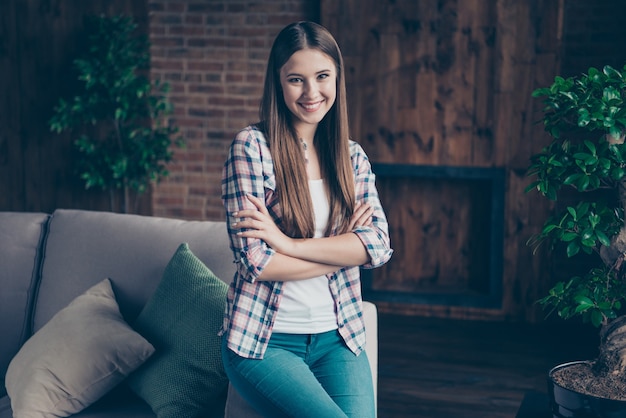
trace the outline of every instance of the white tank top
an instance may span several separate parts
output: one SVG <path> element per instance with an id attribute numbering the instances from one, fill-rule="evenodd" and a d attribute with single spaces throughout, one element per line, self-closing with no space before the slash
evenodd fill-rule
<path id="1" fill-rule="evenodd" d="M 310 279 L 284 282 L 282 288 L 283 294 L 273 327 L 273 332 L 297 334 L 308 334 L 319 333 L 337 329 L 335 306 L 329 287 L 327 276 L 320 276 Z M 325 189 L 323 179 L 318 180 L 309 180 L 309 187 L 313 204 L 315 217 L 315 238 L 323 237 L 330 211 L 328 198 Z"/>

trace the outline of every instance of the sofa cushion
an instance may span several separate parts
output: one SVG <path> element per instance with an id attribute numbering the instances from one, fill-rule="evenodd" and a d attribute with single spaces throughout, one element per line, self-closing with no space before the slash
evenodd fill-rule
<path id="1" fill-rule="evenodd" d="M 150 405 L 159 418 L 223 416 L 228 381 L 221 359 L 219 330 L 222 323 L 228 285 L 219 279 L 196 257 L 186 244 L 181 244 L 166 268 L 160 284 L 134 323 L 134 328 L 148 339 L 156 347 L 156 352 L 150 360 L 129 377 L 128 383 L 132 389 Z"/>
<path id="2" fill-rule="evenodd" d="M 37 267 L 39 263 L 43 237 L 49 215 L 41 213 L 30 213 L 0 212 L 0 333 L 2 340 L 0 347 L 0 398 L 6 393 L 4 389 L 4 378 L 9 363 L 29 334 L 28 327 L 28 315 L 36 283 Z"/>
<path id="3" fill-rule="evenodd" d="M 114 389 L 102 398 L 86 409 L 76 414 L 72 415 L 72 418 L 155 418 L 156 416 L 148 405 L 134 394 L 130 390 L 126 385 L 120 384 Z M 0 397 L 0 418 L 13 418 L 12 411 L 10 405 L 10 400 L 8 396 Z"/>
<path id="4" fill-rule="evenodd" d="M 48 416 L 68 416 L 82 410 L 103 396 L 146 360 L 154 351 L 153 346 L 127 324 L 121 316 L 109 279 L 105 279 L 85 292 L 60 311 L 43 327 L 26 342 L 11 362 L 6 375 L 6 386 L 15 417 Z"/>
<path id="5" fill-rule="evenodd" d="M 71 418 L 155 418 L 156 416 L 147 403 L 138 397 L 123 383 L 122 383 L 88 408 L 72 416 Z"/>
<path id="6" fill-rule="evenodd" d="M 80 289 L 89 287 L 105 277 L 110 277 L 115 285 L 116 295 L 122 314 L 131 324 L 156 288 L 167 264 L 181 242 L 188 242 L 196 255 L 220 278 L 231 282 L 235 269 L 224 222 L 190 221 L 144 216 L 80 210 L 56 210 L 52 215 L 46 242 L 41 281 L 35 308 L 33 326 L 35 330 L 39 328 L 72 299 L 80 293 Z"/>
<path id="7" fill-rule="evenodd" d="M 10 400 L 8 396 L 2 396 L 4 397 L 0 397 L 0 418 L 11 418 L 13 417 L 12 412 L 10 406 Z"/>

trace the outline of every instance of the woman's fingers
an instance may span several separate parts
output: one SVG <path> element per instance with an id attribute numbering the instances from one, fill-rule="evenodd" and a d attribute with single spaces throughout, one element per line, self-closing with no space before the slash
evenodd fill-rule
<path id="1" fill-rule="evenodd" d="M 250 218 L 248 218 L 241 221 L 232 223 L 233 228 L 244 229 L 251 229 L 255 230 L 260 231 L 264 230 L 264 223 Z"/>
<path id="2" fill-rule="evenodd" d="M 257 209 L 262 213 L 264 214 L 268 214 L 269 213 L 267 209 L 263 200 L 256 197 L 250 194 L 247 194 L 246 197 L 250 202 L 254 204 Z"/>
<path id="3" fill-rule="evenodd" d="M 264 216 L 264 214 L 257 210 L 251 209 L 247 209 L 236 212 L 233 213 L 232 216 L 238 218 L 247 218 L 262 219 Z"/>
<path id="4" fill-rule="evenodd" d="M 372 223 L 372 218 L 373 209 L 369 204 L 365 203 L 358 202 L 355 206 L 355 210 L 351 218 L 349 225 L 351 229 L 358 226 L 368 226 Z"/>
<path id="5" fill-rule="evenodd" d="M 284 234 L 278 227 L 266 208 L 262 199 L 258 199 L 251 195 L 245 195 L 248 199 L 257 209 L 246 209 L 231 213 L 231 216 L 238 219 L 230 225 L 234 229 L 240 229 L 236 233 L 241 237 L 261 239 L 278 252 L 286 254 L 289 248 L 293 247 L 291 239 Z"/>
<path id="6" fill-rule="evenodd" d="M 263 200 L 256 197 L 250 194 L 246 194 L 246 198 L 254 205 L 256 209 L 245 209 L 232 213 L 232 217 L 245 219 L 250 218 L 260 220 L 264 220 L 264 217 L 269 217 L 269 213 L 267 209 Z M 244 221 L 239 222 L 234 222 L 233 227 L 236 223 L 238 225 Z"/>
<path id="7" fill-rule="evenodd" d="M 267 209 L 263 200 L 255 197 L 251 194 L 247 194 L 246 197 L 255 207 L 255 209 L 243 209 L 239 211 L 231 213 L 233 217 L 246 217 L 251 216 L 255 213 L 260 213 L 265 215 L 269 215 L 269 211 Z"/>
<path id="8" fill-rule="evenodd" d="M 372 213 L 371 209 L 368 209 L 367 211 L 361 214 L 360 215 L 356 220 L 355 218 L 355 226 L 367 226 L 371 224 L 372 218 Z"/>
<path id="9" fill-rule="evenodd" d="M 230 225 L 234 228 L 243 229 L 248 229 L 261 230 L 268 229 L 269 225 L 274 225 L 273 224 L 273 221 L 267 219 L 265 215 L 255 210 L 244 210 L 232 215 L 240 219 L 242 219 L 234 222 Z M 267 222 L 271 222 L 270 224 Z"/>
<path id="10" fill-rule="evenodd" d="M 353 216 L 355 216 L 359 217 L 367 213 L 371 210 L 371 206 L 369 204 L 365 203 L 360 203 L 359 205 L 355 207 L 355 210 Z"/>
<path id="11" fill-rule="evenodd" d="M 233 228 L 254 230 L 259 231 L 268 231 L 275 227 L 275 224 L 268 211 L 262 199 L 257 198 L 250 194 L 246 194 L 246 198 L 254 205 L 256 209 L 245 209 L 232 213 L 232 217 L 240 219 L 230 224 Z M 252 231 L 247 231 L 251 237 L 255 233 L 249 233 Z"/>

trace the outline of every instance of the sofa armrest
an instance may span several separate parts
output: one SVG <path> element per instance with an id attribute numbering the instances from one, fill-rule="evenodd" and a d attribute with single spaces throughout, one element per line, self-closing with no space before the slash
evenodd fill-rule
<path id="1" fill-rule="evenodd" d="M 377 387 L 378 365 L 378 325 L 377 308 L 372 302 L 363 302 L 363 310 L 366 332 L 366 351 L 370 365 L 373 380 L 375 400 L 377 410 Z M 233 386 L 229 384 L 225 413 L 224 418 L 262 418 L 238 393 Z"/>
<path id="2" fill-rule="evenodd" d="M 378 374 L 378 323 L 377 308 L 373 303 L 364 301 L 363 304 L 363 310 L 366 332 L 366 351 L 371 368 L 376 406 L 377 411 L 377 396 Z"/>

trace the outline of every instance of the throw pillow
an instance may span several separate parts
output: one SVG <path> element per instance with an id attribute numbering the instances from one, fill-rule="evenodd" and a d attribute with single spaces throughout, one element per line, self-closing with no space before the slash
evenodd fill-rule
<path id="1" fill-rule="evenodd" d="M 223 410 L 228 382 L 221 359 L 220 338 L 218 333 L 222 323 L 226 299 L 227 285 L 213 274 L 192 252 L 185 242 L 179 247 L 168 264 L 159 285 L 133 325 L 143 335 L 156 347 L 154 356 L 130 376 L 128 381 L 131 388 L 150 405 L 159 418 L 170 418 L 183 417 L 188 418 L 209 416 L 218 411 L 223 414 Z"/>
<path id="2" fill-rule="evenodd" d="M 105 279 L 89 289 L 56 314 L 24 344 L 9 365 L 5 381 L 7 392 L 10 398 L 14 418 L 41 416 L 65 417 L 80 411 L 99 399 L 145 361 L 154 351 L 153 346 L 127 324 L 122 317 L 109 279 Z"/>

